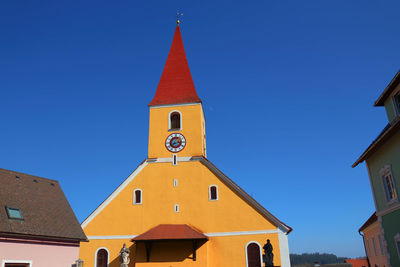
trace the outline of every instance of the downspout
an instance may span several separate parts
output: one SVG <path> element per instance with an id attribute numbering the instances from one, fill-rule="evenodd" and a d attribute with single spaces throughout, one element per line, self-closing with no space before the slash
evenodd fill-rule
<path id="1" fill-rule="evenodd" d="M 360 235 L 361 236 L 362 236 L 364 248 L 367 260 L 368 266 L 369 267 L 371 267 L 367 251 L 365 243 L 365 239 L 363 234 L 362 234 L 360 230 L 358 231 Z"/>

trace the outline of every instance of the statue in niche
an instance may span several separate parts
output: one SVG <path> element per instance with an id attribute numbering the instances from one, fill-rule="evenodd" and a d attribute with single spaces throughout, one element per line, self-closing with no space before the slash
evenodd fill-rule
<path id="1" fill-rule="evenodd" d="M 264 257 L 265 267 L 272 267 L 274 266 L 273 261 L 273 257 L 274 255 L 272 251 L 273 251 L 273 247 L 269 239 L 267 239 L 267 243 L 263 246 L 264 252 Z"/>
<path id="2" fill-rule="evenodd" d="M 126 247 L 126 244 L 123 244 L 123 246 L 120 252 L 120 267 L 128 267 L 128 266 L 130 262 L 130 257 L 129 259 L 130 252 L 129 248 Z"/>

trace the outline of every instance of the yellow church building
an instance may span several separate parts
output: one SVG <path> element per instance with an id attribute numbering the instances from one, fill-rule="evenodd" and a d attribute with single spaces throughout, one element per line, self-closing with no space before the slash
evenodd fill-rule
<path id="1" fill-rule="evenodd" d="M 250 267 L 273 266 L 290 267 L 290 262 L 287 235 L 291 232 L 291 228 L 276 218 L 207 159 L 205 121 L 202 104 L 196 92 L 187 61 L 180 30 L 178 24 L 175 31 L 170 51 L 154 98 L 150 104 L 148 156 L 137 168 L 81 225 L 89 241 L 81 244 L 80 255 L 85 267 L 156 266 L 174 267 L 185 266 L 220 267 Z M 127 249 L 122 249 L 125 243 Z"/>

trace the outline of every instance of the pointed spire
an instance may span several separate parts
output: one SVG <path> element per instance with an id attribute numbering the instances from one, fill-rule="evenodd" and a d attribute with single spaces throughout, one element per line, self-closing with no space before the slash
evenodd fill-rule
<path id="1" fill-rule="evenodd" d="M 185 53 L 179 25 L 177 25 L 168 57 L 155 95 L 149 106 L 173 104 L 190 103 L 202 103 L 196 92 L 190 71 Z"/>

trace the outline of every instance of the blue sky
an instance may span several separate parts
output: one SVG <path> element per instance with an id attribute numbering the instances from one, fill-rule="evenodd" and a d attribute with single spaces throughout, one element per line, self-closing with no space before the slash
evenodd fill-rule
<path id="1" fill-rule="evenodd" d="M 400 45 L 398 13 L 400 2 L 394 1 L 172 1 L 7 1 L 0 1 L 0 119 L 0 167 L 59 180 L 70 203 L 80 221 L 84 220 L 136 167 L 147 155 L 148 129 L 148 104 L 154 95 L 173 38 L 176 8 L 181 8 L 184 14 L 181 28 L 187 56 L 198 95 L 203 101 L 206 118 L 208 157 L 211 161 L 275 215 L 294 229 L 288 238 L 291 253 L 326 252 L 349 257 L 362 256 L 364 252 L 358 229 L 375 210 L 365 165 L 352 169 L 351 165 L 387 123 L 385 110 L 371 106 L 399 69 L 399 49 Z"/>

